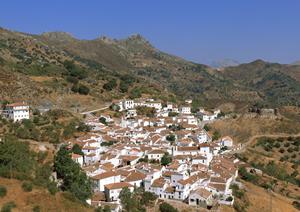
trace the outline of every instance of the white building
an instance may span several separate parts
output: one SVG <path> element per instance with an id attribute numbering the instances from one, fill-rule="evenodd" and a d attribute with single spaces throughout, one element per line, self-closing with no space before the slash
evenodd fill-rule
<path id="1" fill-rule="evenodd" d="M 91 178 L 94 183 L 94 191 L 105 191 L 104 186 L 108 184 L 117 183 L 121 181 L 121 176 L 115 172 L 111 171 L 107 172 L 105 172 L 91 177 Z"/>
<path id="2" fill-rule="evenodd" d="M 137 112 L 136 109 L 128 109 L 126 113 L 126 117 L 127 119 L 136 117 L 137 116 Z"/>
<path id="3" fill-rule="evenodd" d="M 129 192 L 133 192 L 134 188 L 134 186 L 129 183 L 125 182 L 119 182 L 117 183 L 113 183 L 105 185 L 105 194 L 107 201 L 111 202 L 112 201 L 118 201 L 119 199 L 120 192 L 121 192 L 123 188 L 127 188 L 131 191 Z"/>
<path id="4" fill-rule="evenodd" d="M 148 159 L 151 160 L 156 160 L 160 161 L 162 157 L 163 157 L 165 153 L 164 151 L 159 149 L 154 149 L 156 150 L 153 150 L 149 152 L 148 152 L 147 156 L 148 154 Z"/>
<path id="5" fill-rule="evenodd" d="M 157 111 L 161 111 L 162 107 L 162 106 L 161 102 L 157 101 L 149 101 L 145 102 L 145 104 L 146 107 L 151 107 L 156 109 Z"/>
<path id="6" fill-rule="evenodd" d="M 13 120 L 14 122 L 19 121 L 25 119 L 30 119 L 29 106 L 23 102 L 19 102 L 21 103 L 15 103 L 6 105 L 4 112 L 4 116 L 9 119 Z"/>
<path id="7" fill-rule="evenodd" d="M 203 188 L 199 188 L 191 192 L 189 198 L 189 205 L 197 206 L 208 207 L 206 206 L 211 206 L 213 201 L 213 196 L 212 192 L 209 191 Z"/>
<path id="8" fill-rule="evenodd" d="M 185 114 L 191 114 L 191 107 L 189 106 L 183 106 L 181 107 L 180 108 L 180 113 Z"/>
<path id="9" fill-rule="evenodd" d="M 80 165 L 81 166 L 83 166 L 84 161 L 83 156 L 78 154 L 72 153 L 71 157 L 73 161 L 74 161 Z"/>

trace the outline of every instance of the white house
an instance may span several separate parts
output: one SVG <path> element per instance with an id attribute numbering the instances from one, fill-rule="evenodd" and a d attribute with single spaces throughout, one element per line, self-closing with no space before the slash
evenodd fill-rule
<path id="1" fill-rule="evenodd" d="M 107 184 L 103 187 L 105 187 L 105 192 L 106 200 L 110 202 L 113 201 L 118 201 L 119 199 L 120 192 L 121 192 L 123 188 L 127 188 L 131 191 L 129 192 L 133 192 L 134 188 L 134 186 L 129 183 L 125 182 L 120 182 L 116 183 Z"/>
<path id="2" fill-rule="evenodd" d="M 222 146 L 231 147 L 233 146 L 233 139 L 231 137 L 227 136 L 221 138 L 221 142 L 220 142 Z"/>
<path id="3" fill-rule="evenodd" d="M 146 176 L 145 174 L 138 171 L 132 171 L 134 172 L 130 172 L 130 173 L 126 178 L 124 181 L 131 184 L 132 185 L 136 187 L 141 187 L 143 184 L 144 179 L 145 181 Z"/>
<path id="4" fill-rule="evenodd" d="M 148 154 L 148 159 L 151 160 L 159 160 L 159 162 L 164 155 L 165 153 L 165 151 L 158 149 L 154 149 L 156 150 L 153 150 L 149 152 L 148 152 L 147 156 Z"/>
<path id="5" fill-rule="evenodd" d="M 83 166 L 84 161 L 83 156 L 78 154 L 72 153 L 71 157 L 73 161 L 74 161 L 80 165 L 81 166 Z"/>
<path id="6" fill-rule="evenodd" d="M 162 106 L 161 102 L 157 101 L 149 101 L 145 102 L 145 104 L 146 107 L 151 107 L 156 109 L 157 111 L 161 111 L 162 107 Z"/>
<path id="7" fill-rule="evenodd" d="M 185 114 L 191 114 L 191 107 L 189 106 L 183 106 L 181 107 L 180 108 L 180 113 Z"/>
<path id="8" fill-rule="evenodd" d="M 30 117 L 29 106 L 23 102 L 18 102 L 20 103 L 15 103 L 6 105 L 4 112 L 5 113 L 3 113 L 6 118 L 11 119 L 15 122 L 18 121 L 25 119 L 29 119 Z"/>
<path id="9" fill-rule="evenodd" d="M 208 206 L 212 206 L 213 198 L 213 193 L 203 188 L 198 188 L 198 189 L 191 191 L 189 197 L 189 205 L 198 206 L 206 207 Z"/>
<path id="10" fill-rule="evenodd" d="M 199 143 L 204 143 L 209 141 L 209 137 L 206 131 L 204 130 L 200 131 L 200 132 L 196 134 L 197 139 Z"/>
<path id="11" fill-rule="evenodd" d="M 128 109 L 126 113 L 126 118 L 128 119 L 129 118 L 133 118 L 137 116 L 137 112 L 136 109 Z"/>
<path id="12" fill-rule="evenodd" d="M 94 183 L 94 191 L 105 191 L 104 186 L 108 184 L 117 183 L 121 181 L 121 176 L 115 172 L 113 171 L 109 171 L 91 177 L 91 178 Z"/>
<path id="13" fill-rule="evenodd" d="M 135 107 L 134 102 L 133 100 L 127 99 L 129 100 L 124 100 L 119 103 L 120 109 L 121 107 L 120 111 L 121 109 L 124 110 L 133 109 Z"/>

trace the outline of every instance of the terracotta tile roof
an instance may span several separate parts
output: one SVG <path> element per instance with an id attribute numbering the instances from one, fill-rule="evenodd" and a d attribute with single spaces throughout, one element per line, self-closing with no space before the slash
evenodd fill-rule
<path id="1" fill-rule="evenodd" d="M 211 192 L 203 188 L 199 188 L 193 191 L 191 191 L 191 194 L 196 194 L 200 196 L 205 198 L 205 199 L 209 198 L 212 194 Z"/>
<path id="2" fill-rule="evenodd" d="M 160 149 L 157 149 L 153 150 L 147 153 L 150 154 L 165 154 L 165 151 L 164 151 Z"/>
<path id="3" fill-rule="evenodd" d="M 226 183 L 226 180 L 224 178 L 218 177 L 211 177 L 210 180 L 211 183 Z"/>
<path id="4" fill-rule="evenodd" d="M 122 159 L 124 161 L 133 161 L 139 158 L 138 156 L 123 155 L 122 155 L 118 157 L 120 158 L 118 159 Z"/>
<path id="5" fill-rule="evenodd" d="M 187 159 L 188 161 L 189 157 L 190 156 L 184 155 L 177 155 L 172 158 L 175 160 L 183 160 Z"/>
<path id="6" fill-rule="evenodd" d="M 118 175 L 116 172 L 112 171 L 107 171 L 109 172 L 106 172 L 96 175 L 92 177 L 91 178 L 95 180 L 99 180 L 115 176 L 119 176 Z"/>
<path id="7" fill-rule="evenodd" d="M 170 177 L 174 174 L 179 174 L 177 172 L 171 171 L 165 171 L 163 174 L 164 177 Z"/>
<path id="8" fill-rule="evenodd" d="M 142 173 L 137 171 L 132 171 L 134 172 L 130 172 L 130 173 L 125 180 L 125 182 L 131 182 L 135 181 L 144 180 L 146 177 L 146 175 Z"/>
<path id="9" fill-rule="evenodd" d="M 105 185 L 103 186 L 106 188 L 110 190 L 117 189 L 119 189 L 127 187 L 132 187 L 134 186 L 126 182 L 119 182 L 117 183 L 113 183 Z"/>
<path id="10" fill-rule="evenodd" d="M 99 147 L 86 146 L 81 149 L 86 150 L 97 150 L 98 148 Z"/>
<path id="11" fill-rule="evenodd" d="M 162 178 L 159 178 L 153 181 L 152 185 L 150 186 L 154 187 L 158 187 L 161 188 L 165 185 L 166 181 L 165 182 L 164 178 L 160 177 Z"/>
<path id="12" fill-rule="evenodd" d="M 219 184 L 213 183 L 209 183 L 208 186 L 217 190 L 218 191 L 223 191 L 224 192 L 226 188 L 226 184 Z"/>
<path id="13" fill-rule="evenodd" d="M 178 150 L 179 151 L 199 151 L 199 148 L 196 146 L 193 146 L 189 147 L 178 147 L 177 151 Z"/>
<path id="14" fill-rule="evenodd" d="M 166 188 L 165 191 L 165 192 L 170 193 L 174 193 L 175 191 L 175 187 L 172 187 L 170 186 Z"/>
<path id="15" fill-rule="evenodd" d="M 206 179 L 208 177 L 207 173 L 203 172 L 200 172 L 196 174 L 191 176 L 187 179 L 183 180 L 180 180 L 177 182 L 183 185 L 192 184 L 196 182 L 201 179 Z"/>
<path id="16" fill-rule="evenodd" d="M 73 159 L 77 159 L 82 157 L 83 156 L 78 154 L 72 153 L 71 158 Z"/>

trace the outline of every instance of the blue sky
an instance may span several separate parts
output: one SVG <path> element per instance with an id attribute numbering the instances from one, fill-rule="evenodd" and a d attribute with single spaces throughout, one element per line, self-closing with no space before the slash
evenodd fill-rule
<path id="1" fill-rule="evenodd" d="M 244 62 L 252 61 L 258 58 L 274 62 L 289 63 L 300 59 L 300 0 L 294 0 L 71 0 L 7 0 L 1 2 L 0 15 L 0 26 L 9 29 L 36 34 L 48 31 L 67 31 L 77 38 L 86 39 L 92 39 L 104 35 L 114 38 L 124 38 L 132 34 L 140 33 L 156 47 L 166 52 L 180 56 L 193 61 L 208 64 L 212 61 L 228 58 Z"/>

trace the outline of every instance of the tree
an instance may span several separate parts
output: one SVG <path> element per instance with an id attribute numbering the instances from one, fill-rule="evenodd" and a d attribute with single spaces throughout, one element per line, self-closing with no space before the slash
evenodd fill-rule
<path id="1" fill-rule="evenodd" d="M 90 90 L 87 86 L 80 84 L 79 83 L 78 92 L 78 93 L 84 95 L 88 95 L 90 91 Z"/>
<path id="2" fill-rule="evenodd" d="M 63 134 L 63 136 L 66 138 L 70 138 L 76 131 L 76 126 L 74 122 L 69 123 L 64 129 Z"/>
<path id="3" fill-rule="evenodd" d="M 176 136 L 173 134 L 169 134 L 171 135 L 166 136 L 166 138 L 168 141 L 172 141 L 171 142 L 176 140 Z"/>
<path id="4" fill-rule="evenodd" d="M 122 189 L 120 193 L 119 197 L 121 201 L 121 203 L 126 211 L 131 211 L 129 210 L 133 208 L 134 202 L 132 200 L 132 195 L 130 191 L 127 187 L 126 187 Z"/>
<path id="5" fill-rule="evenodd" d="M 145 208 L 144 208 L 139 200 L 143 194 L 144 193 L 140 194 L 136 189 L 132 194 L 128 188 L 123 188 L 121 192 L 120 193 L 119 197 L 121 201 L 121 203 L 126 212 L 136 212 L 145 211 Z"/>
<path id="6" fill-rule="evenodd" d="M 221 136 L 219 132 L 220 131 L 214 131 L 212 138 L 212 140 L 218 140 Z"/>
<path id="7" fill-rule="evenodd" d="M 108 91 L 110 91 L 114 89 L 115 87 L 116 89 L 117 83 L 116 79 L 112 79 L 110 80 L 106 83 L 103 85 L 103 88 Z"/>
<path id="8" fill-rule="evenodd" d="M 160 212 L 178 212 L 178 210 L 171 205 L 165 202 L 163 202 L 159 207 Z"/>
<path id="9" fill-rule="evenodd" d="M 154 194 L 154 193 L 146 191 L 146 192 L 143 193 L 141 200 L 141 204 L 144 205 L 148 206 L 150 203 L 154 201 L 158 198 L 157 195 Z"/>
<path id="10" fill-rule="evenodd" d="M 154 117 L 155 113 L 156 113 L 156 109 L 152 107 L 139 106 L 135 108 L 137 109 L 136 110 L 138 115 L 141 115 L 149 117 Z"/>
<path id="11" fill-rule="evenodd" d="M 165 166 L 172 162 L 172 157 L 168 154 L 170 153 L 165 153 L 161 160 L 161 165 Z"/>
<path id="12" fill-rule="evenodd" d="M 86 175 L 81 169 L 79 165 L 71 159 L 70 153 L 66 148 L 66 146 L 62 146 L 55 156 L 54 165 L 54 167 L 57 173 L 57 176 L 63 180 L 63 183 L 62 188 L 65 190 L 70 191 L 73 195 L 79 199 L 79 200 L 84 201 L 90 197 L 92 192 L 91 187 L 91 182 Z"/>
<path id="13" fill-rule="evenodd" d="M 91 127 L 83 122 L 80 122 L 77 128 L 78 131 L 81 132 L 89 132 L 91 129 Z"/>
<path id="14" fill-rule="evenodd" d="M 203 128 L 204 130 L 209 131 L 211 130 L 211 127 L 209 125 L 205 124 Z"/>
<path id="15" fill-rule="evenodd" d="M 11 178 L 9 177 L 24 179 L 29 178 L 32 174 L 34 162 L 33 157 L 33 153 L 31 152 L 28 144 L 24 142 L 20 142 L 13 137 L 9 136 L 10 137 L 6 136 L 0 144 L 0 176 Z"/>
<path id="16" fill-rule="evenodd" d="M 74 144 L 71 151 L 76 154 L 80 155 L 84 155 L 84 154 L 81 149 L 79 145 L 78 144 Z"/>
<path id="17" fill-rule="evenodd" d="M 132 99 L 140 98 L 142 95 L 141 89 L 138 87 L 133 88 L 130 92 L 129 98 L 130 97 Z"/>
<path id="18" fill-rule="evenodd" d="M 103 125 L 107 125 L 107 122 L 105 117 L 100 117 L 99 119 L 100 123 L 105 124 Z"/>
<path id="19" fill-rule="evenodd" d="M 0 186 L 0 197 L 2 197 L 6 196 L 7 192 L 7 190 L 5 186 L 1 185 Z"/>

